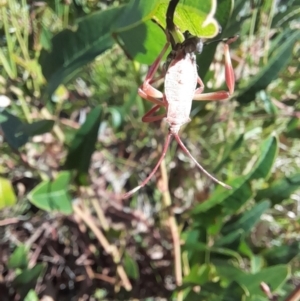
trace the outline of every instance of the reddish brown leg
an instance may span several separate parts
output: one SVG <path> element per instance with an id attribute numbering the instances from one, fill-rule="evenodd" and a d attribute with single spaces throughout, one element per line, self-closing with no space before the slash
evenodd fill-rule
<path id="1" fill-rule="evenodd" d="M 142 98 L 151 102 L 156 105 L 147 113 L 145 115 L 142 119 L 143 122 L 152 122 L 160 120 L 166 116 L 166 114 L 159 115 L 157 116 L 153 116 L 153 112 L 154 113 L 162 106 L 166 107 L 167 105 L 164 99 L 163 93 L 152 86 L 151 84 L 157 81 L 165 76 L 164 74 L 154 79 L 154 75 L 158 68 L 163 56 L 167 50 L 169 46 L 169 42 L 168 41 L 157 58 L 154 62 L 150 67 L 144 82 L 138 89 L 138 93 Z"/>
<path id="2" fill-rule="evenodd" d="M 167 103 L 164 99 L 164 94 L 158 90 L 154 88 L 151 84 L 160 79 L 164 77 L 164 75 L 160 76 L 155 79 L 153 78 L 158 68 L 163 56 L 167 50 L 170 43 L 168 42 L 164 47 L 160 54 L 155 61 L 150 67 L 145 80 L 138 90 L 138 94 L 144 99 L 149 101 L 155 104 L 153 108 L 143 116 L 142 121 L 145 122 L 152 122 L 160 120 L 166 116 L 166 113 L 157 116 L 153 115 L 161 106 L 166 107 Z M 156 165 L 147 178 L 138 186 L 123 195 L 123 199 L 129 198 L 133 194 L 148 183 L 157 170 L 165 156 L 169 146 L 171 139 L 172 135 L 173 134 L 169 133 L 165 142 L 162 153 Z"/>
<path id="3" fill-rule="evenodd" d="M 233 43 L 234 42 L 238 39 L 238 35 L 227 40 L 224 44 L 224 48 L 225 64 L 225 78 L 227 86 L 229 90 L 230 95 L 232 95 L 234 91 L 235 85 L 235 80 L 234 71 L 232 65 L 229 48 L 229 44 Z"/>
<path id="4" fill-rule="evenodd" d="M 157 90 L 153 87 L 150 85 L 148 85 L 147 89 L 148 91 L 143 90 L 141 86 L 138 90 L 138 93 L 142 98 L 151 102 L 159 106 L 165 106 L 164 102 L 162 101 L 163 97 L 163 93 Z M 152 93 L 153 92 L 156 90 L 156 92 L 155 92 L 157 96 L 156 97 L 150 96 L 147 94 L 149 91 L 149 89 L 153 89 Z M 153 93 L 152 94 L 153 96 Z"/>
<path id="5" fill-rule="evenodd" d="M 195 90 L 195 94 L 193 99 L 197 101 L 213 101 L 224 100 L 234 93 L 235 82 L 234 71 L 232 65 L 229 49 L 229 44 L 230 44 L 235 41 L 238 37 L 239 36 L 235 36 L 235 37 L 229 39 L 224 42 L 224 46 L 225 68 L 225 76 L 226 84 L 228 88 L 229 91 L 219 91 L 208 93 L 201 93 L 204 89 L 204 85 L 199 76 L 198 78 L 198 82 L 200 86 L 200 87 Z"/>
<path id="6" fill-rule="evenodd" d="M 158 77 L 157 79 L 153 79 L 154 75 L 156 72 L 162 59 L 162 58 L 166 52 L 169 46 L 169 42 L 168 41 L 157 58 L 154 62 L 150 67 L 144 82 L 143 83 L 139 88 L 138 91 L 139 95 L 143 98 L 158 105 L 162 105 L 165 106 L 165 104 L 159 99 L 163 99 L 163 93 L 160 91 L 154 88 L 151 84 L 162 77 Z"/>
<path id="7" fill-rule="evenodd" d="M 171 140 L 172 134 L 170 131 L 165 142 L 161 156 L 158 161 L 156 165 L 147 178 L 139 185 L 130 191 L 126 193 L 123 195 L 123 199 L 126 199 L 130 197 L 141 188 L 145 186 L 149 181 L 155 173 L 160 165 L 165 156 L 169 146 Z"/>
<path id="8" fill-rule="evenodd" d="M 157 105 L 155 106 L 142 117 L 142 121 L 145 122 L 152 122 L 160 120 L 164 118 L 165 116 L 166 118 L 166 113 L 159 115 L 152 115 L 163 105 Z"/>
<path id="9" fill-rule="evenodd" d="M 196 165 L 206 176 L 216 183 L 222 186 L 227 189 L 231 189 L 232 188 L 228 185 L 220 181 L 209 173 L 204 167 L 197 162 L 197 161 L 192 155 L 181 140 L 178 134 L 174 134 L 174 136 L 179 145 L 184 152 Z"/>

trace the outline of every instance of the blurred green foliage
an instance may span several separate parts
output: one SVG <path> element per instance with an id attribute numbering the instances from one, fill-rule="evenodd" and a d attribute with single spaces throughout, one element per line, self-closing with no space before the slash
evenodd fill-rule
<path id="1" fill-rule="evenodd" d="M 299 156 L 300 36 L 300 0 L 256 0 L 180 1 L 175 20 L 182 31 L 186 29 L 205 38 L 219 39 L 239 34 L 239 39 L 230 46 L 236 81 L 236 93 L 227 101 L 193 103 L 190 123 L 183 127 L 181 136 L 191 153 L 222 180 L 232 186 L 232 191 L 217 187 L 186 159 L 173 143 L 169 150 L 161 172 L 157 172 L 156 179 L 142 189 L 129 201 L 120 202 L 121 193 L 133 188 L 148 175 L 160 154 L 167 131 L 165 123 L 144 124 L 140 119 L 152 106 L 138 96 L 137 91 L 150 65 L 159 53 L 165 43 L 164 26 L 168 0 L 94 1 L 84 0 L 62 1 L 0 1 L 0 133 L 2 137 L 0 163 L 0 208 L 15 206 L 0 212 L 1 219 L 20 216 L 34 207 L 46 211 L 51 218 L 72 214 L 72 205 L 80 200 L 85 210 L 94 213 L 96 226 L 103 230 L 106 241 L 120 250 L 111 252 L 114 266 L 122 267 L 132 282 L 134 293 L 136 288 L 147 290 L 140 251 L 152 253 L 152 244 L 172 254 L 172 240 L 167 228 L 168 217 L 175 217 L 182 245 L 180 262 L 183 276 L 182 286 L 167 285 L 168 279 L 174 284 L 174 270 L 176 263 L 168 258 L 169 274 L 164 278 L 156 272 L 155 259 L 149 263 L 151 274 L 162 286 L 168 287 L 163 297 L 169 300 L 272 300 L 260 288 L 261 281 L 267 283 L 277 300 L 285 300 L 299 276 L 299 179 L 300 163 Z M 113 202 L 130 210 L 140 210 L 162 236 L 160 244 L 149 239 L 154 232 L 141 235 L 135 227 L 119 230 L 106 224 L 95 203 L 85 201 L 96 199 L 103 209 Z M 45 266 L 37 262 L 34 267 L 28 265 L 29 248 L 11 243 L 15 250 L 4 265 L 15 272 L 12 286 L 22 298 L 38 298 L 33 289 L 38 277 L 43 275 Z M 198 71 L 206 86 L 206 92 L 224 89 L 223 47 L 214 43 L 204 47 L 203 53 L 197 57 Z M 115 282 L 108 288 L 98 288 L 88 293 L 102 301 L 113 292 L 116 300 L 130 299 L 134 295 L 122 289 L 122 275 L 116 267 L 110 276 L 120 275 L 121 283 Z M 213 22 L 206 28 L 201 25 L 216 3 L 215 17 L 222 29 L 217 36 L 218 26 Z M 172 202 L 170 208 L 166 208 L 166 189 Z M 134 247 L 128 248 L 128 234 Z M 98 233 L 87 223 L 96 237 Z M 157 87 L 163 91 L 163 81 Z M 100 248 L 106 249 L 100 238 Z M 167 179 L 163 169 L 167 166 Z"/>

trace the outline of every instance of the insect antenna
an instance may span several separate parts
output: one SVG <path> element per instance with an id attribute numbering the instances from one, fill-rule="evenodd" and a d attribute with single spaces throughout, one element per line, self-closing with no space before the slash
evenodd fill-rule
<path id="1" fill-rule="evenodd" d="M 130 191 L 126 193 L 122 196 L 123 199 L 127 199 L 141 188 L 145 186 L 153 176 L 157 170 L 165 156 L 169 146 L 171 139 L 171 138 L 173 135 L 173 134 L 169 132 L 164 145 L 162 153 L 156 165 L 151 172 L 147 178 L 139 185 Z"/>
<path id="2" fill-rule="evenodd" d="M 231 37 L 215 40 L 209 41 L 204 43 L 204 46 L 207 46 L 213 43 L 216 43 L 223 42 L 227 44 L 230 44 L 236 41 L 239 37 L 239 35 L 236 35 Z"/>
<path id="3" fill-rule="evenodd" d="M 174 134 L 174 136 L 179 145 L 184 152 L 197 166 L 203 173 L 213 181 L 218 184 L 222 186 L 227 189 L 231 189 L 232 188 L 228 185 L 220 181 L 210 174 L 204 167 L 200 165 L 197 161 L 192 155 L 183 143 L 180 138 L 178 134 Z"/>

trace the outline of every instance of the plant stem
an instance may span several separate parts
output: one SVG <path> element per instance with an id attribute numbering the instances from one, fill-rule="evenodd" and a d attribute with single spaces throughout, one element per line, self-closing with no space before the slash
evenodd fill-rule
<path id="1" fill-rule="evenodd" d="M 274 13 L 276 5 L 276 1 L 274 0 L 272 0 L 271 6 L 271 10 L 268 15 L 268 20 L 264 37 L 264 53 L 263 60 L 265 65 L 267 64 L 268 60 L 269 51 L 270 45 L 270 34 L 272 23 L 272 21 L 274 17 Z"/>
<path id="2" fill-rule="evenodd" d="M 25 25 L 23 32 L 25 47 L 26 49 L 30 49 L 28 47 L 29 27 L 30 25 L 29 16 L 29 8 L 28 10 L 26 0 L 22 0 L 22 10 L 24 11 L 23 18 L 24 18 L 23 21 Z"/>
<path id="3" fill-rule="evenodd" d="M 63 131 L 59 126 L 60 125 L 55 124 L 53 128 L 53 130 L 60 142 L 63 143 L 65 142 L 65 135 Z M 51 115 L 49 111 L 45 108 L 44 107 L 41 111 L 41 115 L 46 119 L 53 119 L 53 115 Z"/>
<path id="4" fill-rule="evenodd" d="M 19 98 L 20 103 L 25 117 L 27 122 L 30 123 L 32 122 L 31 113 L 30 114 L 30 109 L 26 101 L 26 100 L 23 95 L 20 95 Z"/>
<path id="5" fill-rule="evenodd" d="M 8 76 L 12 79 L 14 79 L 15 78 L 14 71 L 13 71 L 10 63 L 6 56 L 5 57 L 4 53 L 0 47 L 0 62 L 2 65 Z"/>
<path id="6" fill-rule="evenodd" d="M 17 71 L 15 62 L 13 58 L 13 52 L 14 54 L 13 48 L 13 44 L 10 32 L 9 31 L 9 24 L 7 16 L 7 11 L 5 7 L 2 7 L 2 15 L 5 35 L 7 44 L 7 48 L 8 56 L 10 60 L 11 74 L 11 78 L 14 79 L 17 77 Z"/>
<path id="7" fill-rule="evenodd" d="M 95 235 L 101 245 L 106 252 L 111 255 L 113 260 L 117 267 L 117 272 L 121 280 L 124 287 L 127 291 L 131 291 L 132 290 L 132 286 L 124 269 L 120 262 L 121 261 L 121 257 L 119 252 L 117 248 L 113 245 L 111 245 L 104 235 L 102 231 L 97 227 L 93 220 L 93 218 L 90 213 L 86 210 L 82 210 L 80 206 L 78 204 L 74 204 L 73 209 L 76 215 L 82 220 L 83 220 Z"/>
<path id="8" fill-rule="evenodd" d="M 23 31 L 23 28 L 19 26 L 18 22 L 15 16 L 17 16 L 18 15 L 16 9 L 16 3 L 13 4 L 12 1 L 8 1 L 11 14 L 11 22 L 15 30 L 15 34 L 19 43 L 23 56 L 26 62 L 30 62 L 30 58 L 28 50 L 28 41 L 24 40 L 26 39 L 26 34 L 23 39 L 23 37 L 21 31 Z M 29 22 L 25 22 L 24 25 L 25 27 L 24 32 L 26 32 L 26 27 L 29 26 Z M 28 18 L 24 18 L 27 20 L 28 20 Z M 25 11 L 22 13 L 25 14 Z"/>
<path id="9" fill-rule="evenodd" d="M 94 191 L 89 187 L 85 188 L 84 188 L 90 200 L 92 205 L 94 208 L 101 226 L 104 230 L 105 232 L 109 231 L 110 227 L 108 222 L 102 209 L 99 203 L 99 201 L 95 196 Z"/>
<path id="10" fill-rule="evenodd" d="M 168 215 L 168 222 L 170 229 L 172 237 L 174 249 L 174 256 L 175 276 L 176 284 L 178 287 L 182 285 L 182 270 L 181 257 L 180 234 L 177 225 L 175 217 L 172 210 L 169 210 L 172 204 L 170 193 L 168 186 L 168 176 L 165 159 L 162 162 L 160 167 L 162 176 L 163 186 L 163 203 L 164 207 L 168 210 L 169 214 Z M 178 294 L 178 301 L 182 300 L 182 293 L 181 290 Z"/>
<path id="11" fill-rule="evenodd" d="M 64 29 L 65 28 L 67 28 L 69 24 L 69 12 L 70 6 L 69 4 L 65 4 L 64 7 L 63 22 Z"/>

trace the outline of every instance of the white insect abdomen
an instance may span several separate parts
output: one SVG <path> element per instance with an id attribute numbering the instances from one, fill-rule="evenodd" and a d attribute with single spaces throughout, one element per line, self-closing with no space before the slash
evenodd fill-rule
<path id="1" fill-rule="evenodd" d="M 172 131 L 172 129 L 178 132 L 179 128 L 190 120 L 189 115 L 190 117 L 191 108 L 194 95 L 197 84 L 197 70 L 196 65 L 195 58 L 194 54 L 180 54 L 172 61 L 166 73 L 165 80 L 165 94 L 166 100 L 168 104 L 167 113 L 167 117 L 166 119 L 170 126 L 170 130 Z"/>

